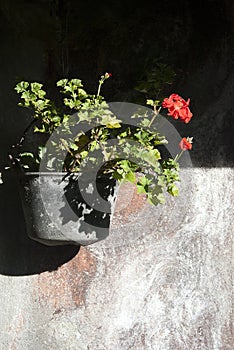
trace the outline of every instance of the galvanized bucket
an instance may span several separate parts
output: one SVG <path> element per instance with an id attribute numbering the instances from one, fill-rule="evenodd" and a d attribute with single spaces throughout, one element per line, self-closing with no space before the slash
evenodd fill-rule
<path id="1" fill-rule="evenodd" d="M 116 181 L 107 175 L 101 175 L 96 177 L 96 183 L 86 174 L 77 174 L 51 173 L 26 173 L 20 177 L 20 195 L 25 216 L 26 229 L 29 237 L 44 244 L 52 246 L 57 245 L 71 244 L 80 245 L 88 245 L 104 239 L 108 236 L 110 226 L 111 218 L 113 214 L 117 190 Z"/>

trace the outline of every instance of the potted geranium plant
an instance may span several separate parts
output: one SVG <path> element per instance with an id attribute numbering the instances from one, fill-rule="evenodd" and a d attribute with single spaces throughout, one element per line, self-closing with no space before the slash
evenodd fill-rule
<path id="1" fill-rule="evenodd" d="M 156 205 L 165 203 L 165 191 L 173 196 L 178 196 L 179 166 L 178 160 L 183 152 L 192 148 L 192 138 L 182 138 L 179 145 L 181 152 L 174 159 L 170 156 L 163 159 L 158 146 L 167 144 L 167 140 L 157 129 L 157 118 L 162 108 L 168 109 L 168 115 L 175 119 L 188 123 L 192 116 L 189 106 L 189 100 L 185 100 L 176 93 L 162 100 L 146 100 L 148 106 L 143 111 L 135 106 L 122 118 L 121 109 L 116 108 L 116 104 L 108 104 L 100 94 L 102 85 L 112 74 L 106 73 L 101 76 L 96 94 L 90 94 L 86 92 L 80 79 L 62 79 L 57 82 L 57 86 L 63 96 L 62 102 L 57 104 L 48 98 L 42 84 L 35 82 L 31 83 L 24 81 L 17 84 L 15 89 L 22 99 L 19 105 L 31 109 L 33 113 L 33 120 L 18 143 L 14 146 L 10 156 L 11 162 L 16 169 L 20 169 L 20 174 L 22 189 L 21 193 L 26 220 L 28 233 L 30 237 L 48 245 L 65 244 L 70 243 L 86 245 L 104 238 L 108 235 L 108 230 L 116 194 L 116 182 L 128 181 L 135 184 L 139 193 L 143 193 L 151 204 Z M 24 140 L 31 126 L 35 135 L 41 134 L 42 138 L 38 143 L 31 143 L 31 150 L 25 149 Z"/>

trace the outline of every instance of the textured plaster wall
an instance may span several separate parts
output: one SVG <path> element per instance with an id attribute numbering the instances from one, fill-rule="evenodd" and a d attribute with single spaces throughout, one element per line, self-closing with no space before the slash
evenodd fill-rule
<path id="1" fill-rule="evenodd" d="M 3 168 L 10 145 L 16 141 L 31 119 L 30 115 L 17 108 L 17 97 L 12 88 L 19 79 L 39 80 L 46 83 L 52 95 L 54 81 L 63 75 L 76 76 L 86 79 L 91 90 L 96 88 L 94 81 L 105 70 L 113 71 L 113 80 L 109 95 L 112 101 L 134 101 L 139 97 L 133 89 L 137 75 L 147 62 L 141 62 L 142 58 L 156 56 L 166 47 L 170 54 L 167 60 L 176 67 L 178 76 L 175 84 L 168 91 L 176 91 L 190 98 L 194 117 L 190 125 L 176 124 L 178 131 L 183 135 L 194 136 L 194 147 L 191 153 L 194 169 L 182 169 L 181 196 L 175 200 L 171 199 L 165 207 L 151 207 L 129 187 L 124 187 L 120 191 L 109 238 L 103 242 L 84 248 L 72 246 L 49 248 L 29 240 L 26 236 L 22 210 L 15 181 L 11 174 L 4 174 L 5 184 L 0 189 L 0 349 L 27 350 L 210 350 L 234 350 L 233 309 L 233 177 L 233 114 L 234 84 L 233 3 L 227 0 L 220 5 L 220 1 L 164 1 L 133 7 L 131 1 L 120 4 L 99 3 L 94 9 L 90 2 L 80 3 L 76 1 L 46 1 L 30 2 L 25 0 L 13 1 L 1 0 L 0 5 L 0 32 L 1 40 L 0 63 L 0 143 L 1 147 L 0 162 Z M 165 37 L 159 53 L 157 44 L 161 34 Z"/>
<path id="2" fill-rule="evenodd" d="M 19 277 L 1 276 L 0 281 L 1 310 L 0 325 L 1 349 L 34 350 L 51 350 L 55 349 L 68 350 L 142 350 L 233 350 L 233 332 L 233 212 L 231 208 L 234 198 L 234 192 L 229 190 L 234 186 L 234 173 L 232 168 L 206 169 L 193 168 L 184 170 L 182 174 L 181 196 L 177 199 L 170 199 L 166 206 L 156 208 L 149 205 L 130 188 L 121 187 L 109 238 L 88 247 L 82 247 L 75 257 L 54 271 Z M 129 204 L 123 211 L 123 203 Z"/>

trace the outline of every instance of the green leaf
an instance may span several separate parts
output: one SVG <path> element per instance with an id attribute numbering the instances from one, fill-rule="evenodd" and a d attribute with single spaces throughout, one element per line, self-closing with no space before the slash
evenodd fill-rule
<path id="1" fill-rule="evenodd" d="M 82 151 L 80 154 L 82 158 L 86 158 L 88 155 L 89 154 L 88 151 Z"/>
<path id="2" fill-rule="evenodd" d="M 148 127 L 151 121 L 149 119 L 145 118 L 141 121 L 141 125 L 144 127 Z"/>
<path id="3" fill-rule="evenodd" d="M 101 122 L 102 124 L 107 126 L 109 128 L 117 128 L 121 127 L 121 120 L 119 120 L 114 116 L 113 116 L 110 114 L 104 114 L 103 116 L 101 112 L 101 118 L 102 116 Z"/>
<path id="4" fill-rule="evenodd" d="M 44 97 L 46 94 L 46 92 L 42 90 L 41 90 L 39 91 L 38 92 L 38 96 L 40 99 L 44 98 Z"/>
<path id="5" fill-rule="evenodd" d="M 156 166 L 158 162 L 159 159 L 161 159 L 161 155 L 158 149 L 153 149 L 149 150 L 142 150 L 141 155 L 142 158 L 148 163 L 153 166 Z"/>
<path id="6" fill-rule="evenodd" d="M 137 186 L 137 190 L 139 194 L 144 193 L 146 193 L 147 192 L 144 186 L 140 184 L 135 185 Z"/>
<path id="7" fill-rule="evenodd" d="M 72 79 L 70 82 L 77 87 L 83 87 L 82 81 L 79 79 Z"/>
<path id="8" fill-rule="evenodd" d="M 117 122 L 116 123 L 112 122 L 114 123 L 110 123 L 106 124 L 107 127 L 111 129 L 120 128 L 121 126 L 121 124 Z"/>
<path id="9" fill-rule="evenodd" d="M 138 184 L 144 186 L 145 187 L 149 185 L 151 181 L 144 175 L 142 176 L 138 179 Z"/>
<path id="10" fill-rule="evenodd" d="M 21 158 L 22 157 L 29 157 L 34 158 L 34 154 L 30 152 L 24 152 L 19 154 Z"/>
<path id="11" fill-rule="evenodd" d="M 174 184 L 173 184 L 169 186 L 167 190 L 167 192 L 173 196 L 177 196 L 179 195 L 179 191 L 178 187 Z"/>
<path id="12" fill-rule="evenodd" d="M 87 96 L 87 94 L 85 90 L 80 88 L 79 87 L 78 92 L 79 98 L 83 98 Z"/>
<path id="13" fill-rule="evenodd" d="M 45 108 L 48 102 L 48 101 L 40 99 L 36 101 L 35 106 L 36 107 L 42 110 L 43 109 Z"/>
<path id="14" fill-rule="evenodd" d="M 152 106 L 154 106 L 154 101 L 151 99 L 147 99 L 146 104 Z"/>
<path id="15" fill-rule="evenodd" d="M 56 157 L 54 157 L 50 159 L 49 160 L 47 163 L 47 168 L 51 170 L 55 170 L 54 166 L 52 165 L 55 163 L 56 159 Z"/>
<path id="16" fill-rule="evenodd" d="M 18 83 L 14 89 L 18 92 L 16 93 L 20 93 L 24 91 L 29 87 L 29 83 L 24 81 L 23 81 L 19 83 Z"/>
<path id="17" fill-rule="evenodd" d="M 52 118 L 51 116 L 51 121 L 55 123 L 59 123 L 61 121 L 60 116 L 53 116 Z"/>
<path id="18" fill-rule="evenodd" d="M 46 153 L 46 147 L 40 146 L 38 148 L 38 156 L 40 160 L 41 160 Z"/>
<path id="19" fill-rule="evenodd" d="M 35 82 L 30 84 L 31 88 L 31 91 L 35 93 L 35 94 L 39 94 L 38 93 L 41 89 L 43 85 L 39 83 Z"/>
<path id="20" fill-rule="evenodd" d="M 130 169 L 130 165 L 129 167 L 130 164 L 128 160 L 123 160 L 119 162 L 120 165 L 122 169 L 126 172 L 128 172 Z"/>
<path id="21" fill-rule="evenodd" d="M 59 88 L 60 86 L 63 87 L 67 84 L 68 80 L 69 79 L 63 79 L 59 80 L 56 84 Z"/>
<path id="22" fill-rule="evenodd" d="M 42 128 L 39 128 L 35 126 L 34 129 L 35 134 L 36 132 L 41 133 L 46 133 L 47 132 L 44 125 L 42 125 Z"/>
<path id="23" fill-rule="evenodd" d="M 130 182 L 133 183 L 135 183 L 136 179 L 136 177 L 135 173 L 134 173 L 132 171 L 128 172 L 125 176 L 125 179 Z"/>
<path id="24" fill-rule="evenodd" d="M 160 204 L 165 204 L 165 198 L 163 193 L 160 193 L 157 197 L 158 200 Z"/>
<path id="25" fill-rule="evenodd" d="M 163 187 L 162 187 L 158 185 L 154 185 L 151 189 L 147 194 L 148 199 L 151 204 L 158 205 L 160 202 L 160 204 L 164 204 L 165 203 L 165 199 L 163 191 Z"/>
<path id="26" fill-rule="evenodd" d="M 113 178 L 119 181 L 121 181 L 123 178 L 122 174 L 117 171 L 114 171 L 113 174 Z"/>

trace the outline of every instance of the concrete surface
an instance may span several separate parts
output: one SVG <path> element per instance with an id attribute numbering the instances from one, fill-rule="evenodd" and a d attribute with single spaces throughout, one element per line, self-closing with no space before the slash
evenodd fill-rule
<path id="1" fill-rule="evenodd" d="M 155 207 L 149 206 L 142 197 L 133 192 L 131 187 L 125 185 L 120 190 L 110 235 L 106 240 L 81 249 L 75 256 L 55 270 L 36 273 L 26 276 L 0 276 L 1 315 L 0 320 L 0 350 L 7 350 L 150 350 L 234 350 L 233 319 L 233 243 L 233 234 L 234 168 L 191 168 L 182 170 L 181 195 L 176 199 L 170 198 L 165 206 Z"/>

